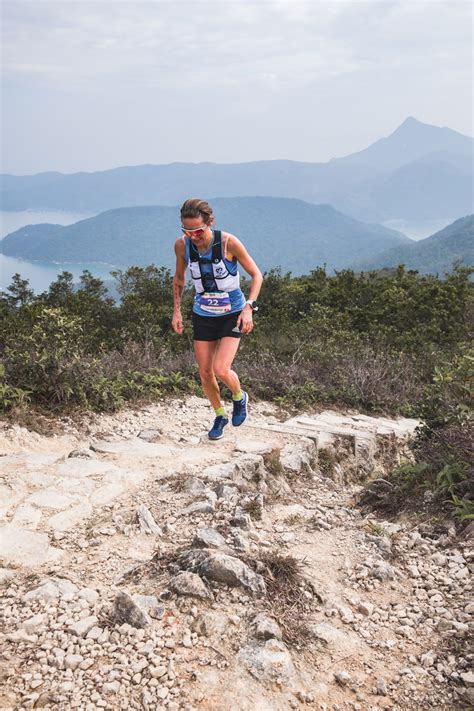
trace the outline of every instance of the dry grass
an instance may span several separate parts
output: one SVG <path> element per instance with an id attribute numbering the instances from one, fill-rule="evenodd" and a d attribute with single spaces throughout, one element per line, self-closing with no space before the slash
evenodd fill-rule
<path id="1" fill-rule="evenodd" d="M 303 573 L 305 560 L 298 560 L 292 556 L 285 556 L 269 552 L 259 558 L 264 567 L 263 576 L 267 587 L 266 606 L 275 618 L 282 629 L 284 642 L 290 646 L 300 648 L 308 643 L 311 637 L 308 625 L 308 620 L 315 607 L 317 595 Z M 305 594 L 311 592 L 311 597 Z"/>
<path id="2" fill-rule="evenodd" d="M 169 567 L 176 563 L 179 557 L 188 548 L 179 548 L 173 551 L 164 552 L 157 550 L 150 560 L 138 564 L 126 572 L 119 581 L 121 583 L 137 583 L 143 580 L 153 580 L 155 583 L 161 579 L 169 577 Z"/>
<path id="3" fill-rule="evenodd" d="M 30 431 L 35 432 L 40 435 L 50 437 L 57 435 L 61 435 L 67 432 L 67 428 L 58 416 L 33 405 L 26 406 L 17 406 L 6 412 L 2 412 L 1 416 L 4 421 L 12 425 L 18 425 L 24 427 Z"/>
<path id="4" fill-rule="evenodd" d="M 157 480 L 159 485 L 166 484 L 170 490 L 176 493 L 182 493 L 186 491 L 186 484 L 190 477 L 189 473 L 183 472 L 178 472 L 168 476 L 164 477 Z"/>
<path id="5" fill-rule="evenodd" d="M 317 464 L 322 474 L 327 477 L 332 478 L 334 470 L 335 461 L 335 455 L 330 449 L 326 448 L 318 448 Z"/>
<path id="6" fill-rule="evenodd" d="M 275 477 L 284 476 L 285 472 L 284 468 L 280 460 L 280 448 L 275 448 L 270 452 L 263 455 L 264 463 L 266 469 L 270 475 Z"/>
<path id="7" fill-rule="evenodd" d="M 300 514 L 295 513 L 290 515 L 284 519 L 283 523 L 286 525 L 291 526 L 299 525 L 305 522 L 306 519 Z"/>
<path id="8" fill-rule="evenodd" d="M 386 536 L 386 532 L 384 528 L 381 524 L 374 520 L 369 520 L 366 525 L 366 529 L 371 535 L 380 536 Z"/>
<path id="9" fill-rule="evenodd" d="M 262 520 L 262 506 L 257 496 L 249 501 L 243 504 L 243 509 L 250 515 L 252 519 L 257 520 Z"/>

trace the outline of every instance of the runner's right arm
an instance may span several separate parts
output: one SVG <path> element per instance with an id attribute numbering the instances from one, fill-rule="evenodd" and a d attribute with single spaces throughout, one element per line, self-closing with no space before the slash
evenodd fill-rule
<path id="1" fill-rule="evenodd" d="M 187 264 L 185 260 L 185 248 L 184 239 L 181 237 L 175 241 L 176 266 L 175 273 L 173 280 L 173 293 L 174 307 L 172 323 L 172 327 L 175 332 L 181 334 L 183 331 L 183 323 L 181 311 L 181 303 L 186 281 L 185 277 L 187 268 Z"/>

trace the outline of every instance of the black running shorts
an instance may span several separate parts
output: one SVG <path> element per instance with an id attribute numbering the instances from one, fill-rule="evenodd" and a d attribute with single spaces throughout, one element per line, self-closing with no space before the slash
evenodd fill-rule
<path id="1" fill-rule="evenodd" d="M 220 316 L 212 316 L 206 317 L 192 312 L 193 339 L 201 341 L 215 341 L 225 337 L 241 338 L 242 334 L 237 326 L 237 320 L 241 312 L 237 312 Z"/>

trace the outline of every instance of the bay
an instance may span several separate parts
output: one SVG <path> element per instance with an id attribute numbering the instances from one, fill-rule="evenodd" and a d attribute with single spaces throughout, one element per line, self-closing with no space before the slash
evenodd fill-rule
<path id="1" fill-rule="evenodd" d="M 455 220 L 455 216 L 448 218 L 411 220 L 402 218 L 389 220 L 382 223 L 385 227 L 396 230 L 401 232 L 415 241 L 419 241 L 432 235 L 439 231 Z"/>
<path id="2" fill-rule="evenodd" d="M 48 289 L 51 282 L 55 280 L 62 271 L 68 271 L 72 273 L 74 278 L 74 282 L 79 282 L 79 278 L 84 269 L 88 269 L 94 276 L 100 278 L 105 281 L 114 279 L 110 275 L 110 271 L 119 268 L 125 269 L 125 267 L 119 265 L 95 263 L 65 263 L 31 262 L 0 254 L 0 289 L 4 290 L 11 284 L 12 278 L 15 273 L 19 273 L 23 279 L 28 279 L 30 288 L 38 294 Z"/>
<path id="3" fill-rule="evenodd" d="M 90 262 L 79 263 L 33 262 L 0 254 L 0 289 L 4 290 L 10 285 L 14 274 L 19 273 L 23 279 L 28 279 L 30 288 L 37 294 L 47 290 L 51 282 L 55 280 L 62 271 L 72 272 L 75 282 L 79 282 L 79 278 L 84 269 L 88 269 L 94 276 L 106 280 L 111 280 L 110 271 L 121 267 L 119 265 Z M 16 212 L 0 211 L 0 240 L 10 233 L 26 225 L 43 223 L 69 225 L 93 215 L 47 210 L 41 211 L 28 210 Z"/>

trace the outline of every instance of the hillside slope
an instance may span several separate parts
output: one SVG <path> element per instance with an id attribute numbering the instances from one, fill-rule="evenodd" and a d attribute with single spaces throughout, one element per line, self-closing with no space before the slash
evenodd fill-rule
<path id="1" fill-rule="evenodd" d="M 325 263 L 331 268 L 342 268 L 354 259 L 354 254 L 365 259 L 381 249 L 411 242 L 405 235 L 379 225 L 359 222 L 337 211 L 329 205 L 314 205 L 295 199 L 257 197 L 229 198 L 216 198 L 211 201 L 216 214 L 216 227 L 233 233 L 243 240 L 249 251 L 263 270 L 281 265 L 283 270 L 300 274 Z M 98 261 L 116 264 L 121 266 L 154 264 L 169 267 L 174 266 L 173 242 L 180 233 L 179 207 L 146 206 L 111 210 L 68 226 L 37 225 L 25 227 L 10 234 L 0 244 L 0 249 L 4 254 L 30 260 L 53 261 Z"/>
<path id="2" fill-rule="evenodd" d="M 467 265 L 474 265 L 474 215 L 468 215 L 457 220 L 431 236 L 413 243 L 392 248 L 365 260 L 357 260 L 352 266 L 356 271 L 398 266 L 398 264 L 404 264 L 410 269 L 415 269 L 424 274 L 443 274 L 452 270 L 453 263 L 458 261 Z"/>

